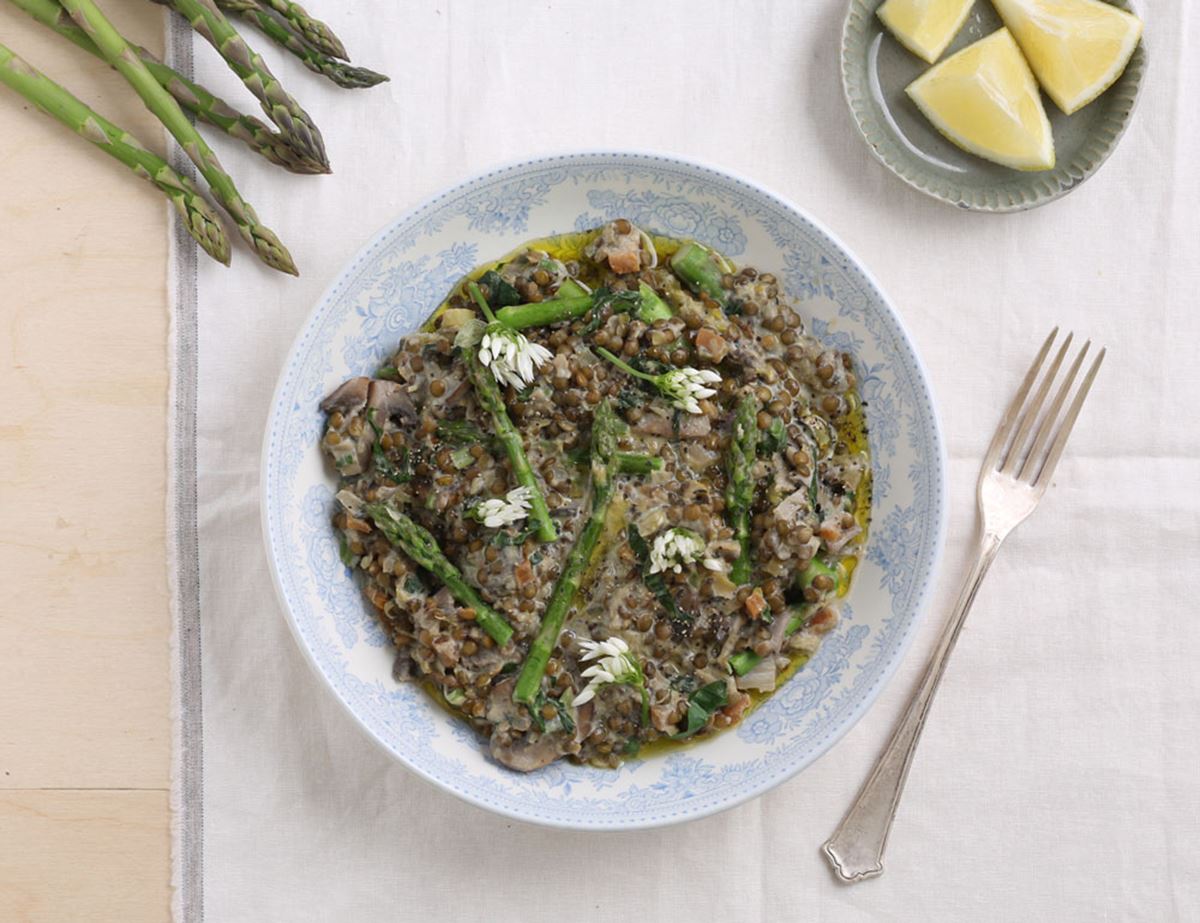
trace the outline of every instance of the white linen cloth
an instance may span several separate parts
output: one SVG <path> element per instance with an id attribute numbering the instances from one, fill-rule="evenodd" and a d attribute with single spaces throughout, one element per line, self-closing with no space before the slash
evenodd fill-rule
<path id="1" fill-rule="evenodd" d="M 1200 611 L 1200 441 L 1197 342 L 1200 338 L 1200 65 L 1200 2 L 1176 0 L 1145 9 L 1150 70 L 1132 126 L 1111 160 L 1083 187 L 1051 206 L 1007 217 L 960 212 L 914 192 L 870 158 L 843 102 L 837 56 L 845 2 L 682 2 L 313 2 L 361 64 L 390 73 L 392 83 L 354 93 L 333 88 L 251 33 L 253 41 L 325 130 L 334 176 L 292 177 L 219 138 L 218 150 L 264 221 L 284 237 L 304 274 L 296 281 L 265 270 L 239 245 L 231 271 L 201 258 L 198 279 L 198 520 L 202 633 L 203 865 L 176 872 L 197 875 L 208 923 L 338 921 L 809 920 L 1195 920 L 1200 912 Z M 280 614 L 261 545 L 258 497 L 260 441 L 276 376 L 295 331 L 340 268 L 379 227 L 429 194 L 492 165 L 546 153 L 611 147 L 687 155 L 752 177 L 827 223 L 876 276 L 902 315 L 929 370 L 948 442 L 950 527 L 937 593 L 907 659 L 872 711 L 832 751 L 791 782 L 735 810 L 679 827 L 618 834 L 561 832 L 500 819 L 421 782 L 367 740 L 307 667 Z M 1057 323 L 1108 346 L 1108 357 L 1042 509 L 1006 544 L 978 600 L 925 731 L 879 880 L 849 887 L 836 883 L 819 853 L 891 730 L 959 588 L 975 522 L 973 490 L 980 458 L 1005 405 L 1046 332 Z M 252 112 L 254 104 L 208 46 L 195 40 L 196 78 Z M 176 917 L 200 920 L 200 899 L 191 892 Z"/>

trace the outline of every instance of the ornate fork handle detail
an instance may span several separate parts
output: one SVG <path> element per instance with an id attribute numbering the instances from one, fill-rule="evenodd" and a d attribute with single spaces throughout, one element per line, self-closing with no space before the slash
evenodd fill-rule
<path id="1" fill-rule="evenodd" d="M 982 540 L 974 563 L 962 589 L 952 617 L 943 630 L 937 646 L 927 665 L 920 685 L 886 747 L 851 807 L 831 838 L 822 847 L 839 877 L 848 882 L 863 880 L 883 873 L 882 859 L 887 839 L 928 711 L 943 676 L 946 664 L 980 586 L 1003 540 L 994 534 L 985 534 Z"/>

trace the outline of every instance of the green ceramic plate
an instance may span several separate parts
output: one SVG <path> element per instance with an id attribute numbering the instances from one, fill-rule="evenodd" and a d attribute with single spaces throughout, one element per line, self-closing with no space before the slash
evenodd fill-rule
<path id="1" fill-rule="evenodd" d="M 1099 168 L 1116 146 L 1132 115 L 1147 64 L 1144 39 L 1135 51 L 1123 76 L 1099 98 L 1070 117 L 1064 115 L 1048 97 L 1042 97 L 1054 134 L 1058 166 L 1050 172 L 1020 172 L 996 165 L 962 151 L 939 134 L 904 93 L 905 87 L 930 66 L 896 42 L 875 14 L 882 0 L 852 0 L 843 31 L 841 62 L 844 92 L 860 132 L 878 159 L 908 184 L 947 203 L 967 209 L 994 212 L 1018 211 L 1049 203 L 1076 188 Z M 988 0 L 976 0 L 971 15 L 941 60 L 1003 25 Z M 1112 0 L 1117 7 L 1132 9 L 1128 0 Z"/>

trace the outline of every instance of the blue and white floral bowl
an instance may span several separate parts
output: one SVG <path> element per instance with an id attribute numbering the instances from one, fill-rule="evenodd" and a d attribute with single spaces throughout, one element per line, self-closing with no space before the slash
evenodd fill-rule
<path id="1" fill-rule="evenodd" d="M 415 772 L 469 802 L 518 819 L 561 827 L 607 829 L 650 827 L 701 817 L 757 796 L 806 767 L 840 738 L 869 707 L 904 653 L 930 588 L 944 533 L 944 454 L 927 378 L 899 319 L 871 277 L 828 231 L 794 207 L 748 181 L 678 159 L 640 154 L 600 153 L 552 157 L 498 169 L 450 189 L 396 220 L 359 253 L 317 306 L 290 352 L 275 393 L 263 451 L 263 520 L 268 556 L 284 611 L 312 666 L 368 734 Z M 341 564 L 329 521 L 336 480 L 319 453 L 320 399 L 348 376 L 369 374 L 431 311 L 465 271 L 534 237 L 584 228 L 623 216 L 650 230 L 700 240 L 742 263 L 776 273 L 822 340 L 852 353 L 867 409 L 874 474 L 873 517 L 864 564 L 859 568 L 839 626 L 808 665 L 736 729 L 690 748 L 627 763 L 615 772 L 560 763 L 531 774 L 517 774 L 491 761 L 476 734 L 432 703 L 421 689 L 391 679 L 392 653 L 349 571 Z"/>

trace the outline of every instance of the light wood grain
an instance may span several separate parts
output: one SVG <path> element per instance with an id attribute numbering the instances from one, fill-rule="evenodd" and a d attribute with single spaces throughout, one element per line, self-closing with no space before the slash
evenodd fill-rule
<path id="1" fill-rule="evenodd" d="M 0 919 L 8 923 L 63 923 L 82 920 L 91 923 L 161 923 L 166 919 L 169 896 L 168 830 L 163 821 L 167 814 L 167 795 L 163 792 L 125 791 L 41 791 L 33 792 L 0 792 Z"/>
<path id="2" fill-rule="evenodd" d="M 0 593 L 0 921 L 165 920 L 168 900 L 169 631 L 164 554 L 166 259 L 166 209 L 159 193 L 0 86 Z M 9 46 L 152 147 L 163 148 L 157 124 L 115 73 L 5 4 L 0 4 L 0 34 Z M 153 49 L 162 49 L 162 11 L 149 3 L 106 5 L 126 33 Z"/>

